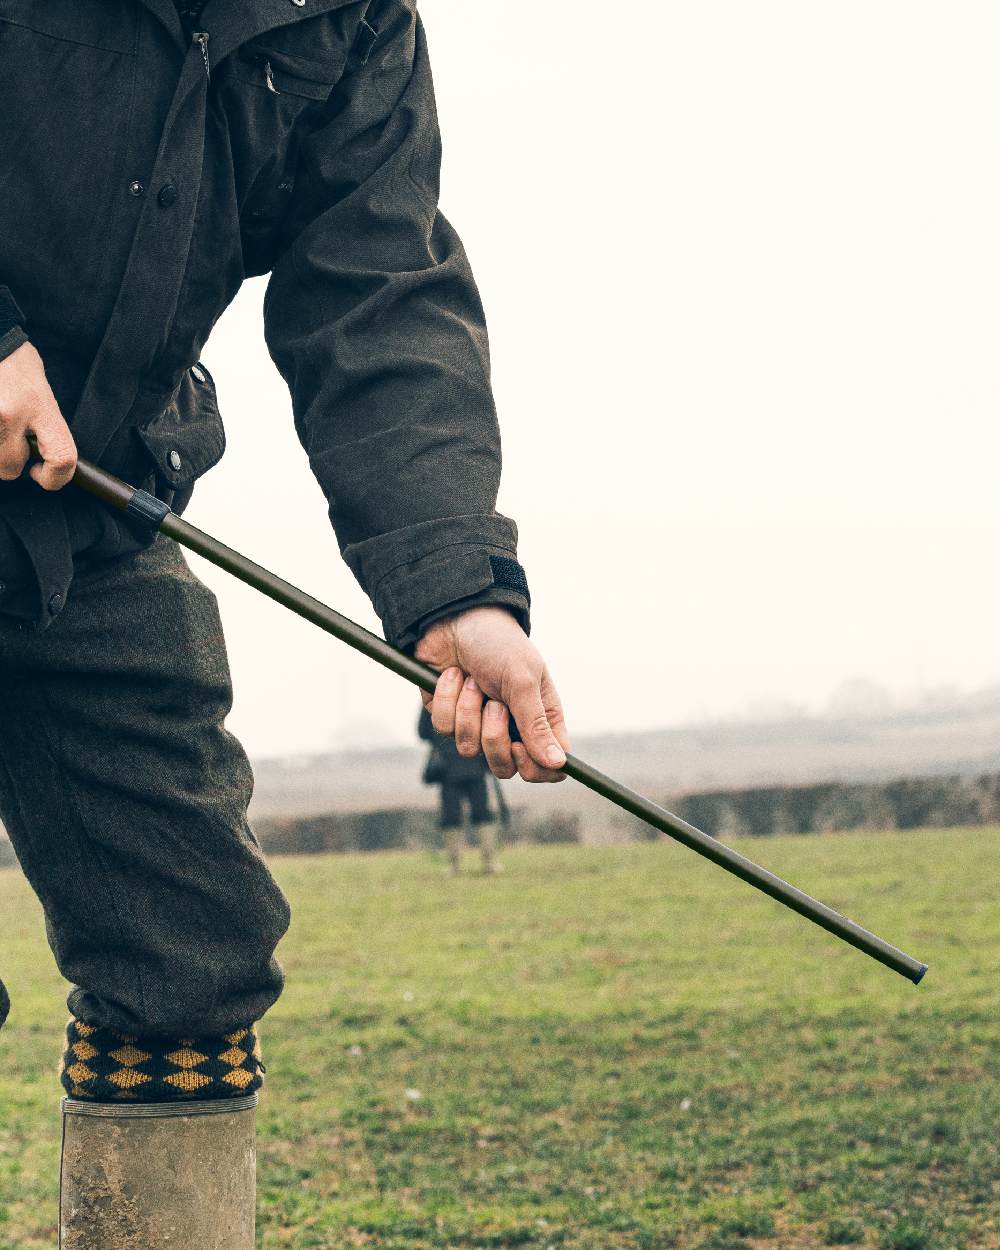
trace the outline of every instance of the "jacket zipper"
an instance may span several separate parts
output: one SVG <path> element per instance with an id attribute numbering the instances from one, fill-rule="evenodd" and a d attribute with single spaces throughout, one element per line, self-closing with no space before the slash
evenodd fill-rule
<path id="1" fill-rule="evenodd" d="M 208 50 L 209 36 L 208 32 L 193 32 L 192 41 L 200 46 L 201 51 L 207 76 L 210 77 L 211 69 Z"/>
<path id="2" fill-rule="evenodd" d="M 261 52 L 256 52 L 245 48 L 240 54 L 240 58 L 249 64 L 259 67 L 262 72 L 265 84 L 268 90 L 274 94 L 283 94 L 275 85 L 272 62 L 269 55 Z"/>

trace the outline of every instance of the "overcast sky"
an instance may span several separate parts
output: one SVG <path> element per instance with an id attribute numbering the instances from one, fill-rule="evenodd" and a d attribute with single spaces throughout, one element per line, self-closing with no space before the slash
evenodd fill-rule
<path id="1" fill-rule="evenodd" d="M 750 704 L 785 700 L 819 708 L 842 679 L 870 676 L 900 696 L 921 686 L 977 687 L 1000 678 L 997 556 L 1000 455 L 1000 150 L 1000 7 L 990 0 L 945 4 L 896 0 L 818 4 L 815 0 L 529 4 L 495 0 L 423 0 L 445 149 L 442 207 L 465 240 L 487 310 L 506 461 L 499 509 L 517 520 L 534 602 L 533 636 L 547 657 L 568 709 L 571 732 L 642 728 L 744 712 Z M 218 380 L 230 451 L 198 489 L 188 517 L 374 629 L 379 623 L 339 556 L 322 499 L 294 435 L 287 392 L 268 358 L 261 331 L 262 280 L 248 284 L 216 330 L 204 357 Z M 200 563 L 222 602 L 238 695 L 231 726 L 257 756 L 411 740 L 418 700 L 410 687 Z"/>

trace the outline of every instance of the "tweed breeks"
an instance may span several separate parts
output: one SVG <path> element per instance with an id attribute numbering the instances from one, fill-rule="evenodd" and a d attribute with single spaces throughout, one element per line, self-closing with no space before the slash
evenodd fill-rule
<path id="1" fill-rule="evenodd" d="M 188 1039 L 225 1037 L 259 1019 L 282 992 L 282 974 L 273 952 L 290 919 L 287 903 L 270 875 L 246 818 L 253 780 L 245 753 L 223 726 L 233 696 L 216 598 L 188 567 L 178 547 L 162 537 L 149 550 L 117 560 L 75 581 L 69 603 L 47 629 L 37 634 L 0 614 L 0 815 L 45 913 L 48 937 L 60 970 L 73 984 L 69 1009 L 83 1027 L 138 1038 Z"/>

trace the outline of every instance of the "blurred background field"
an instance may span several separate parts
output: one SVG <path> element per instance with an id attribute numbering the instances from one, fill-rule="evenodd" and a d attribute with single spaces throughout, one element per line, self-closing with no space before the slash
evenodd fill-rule
<path id="1" fill-rule="evenodd" d="M 666 842 L 603 846 L 518 846 L 507 850 L 502 878 L 449 877 L 434 851 L 277 858 L 273 865 L 294 906 L 293 928 L 281 948 L 289 988 L 262 1028 L 269 1073 L 260 1116 L 259 1246 L 269 1248 L 576 1248 L 580 1250 L 732 1250 L 859 1245 L 887 1250 L 994 1250 L 1000 1246 L 1000 1169 L 997 1125 L 1000 1100 L 1000 913 L 995 898 L 1000 852 L 996 828 L 733 839 L 740 849 L 928 961 L 932 968 L 919 990 L 688 853 Z M 57 1068 L 65 990 L 46 950 L 40 909 L 17 870 L 0 871 L 3 966 L 15 1007 L 0 1042 L 0 1248 L 54 1247 L 59 1133 Z"/>

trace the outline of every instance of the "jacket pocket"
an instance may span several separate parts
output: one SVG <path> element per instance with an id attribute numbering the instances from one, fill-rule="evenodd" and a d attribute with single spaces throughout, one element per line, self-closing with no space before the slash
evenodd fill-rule
<path id="1" fill-rule="evenodd" d="M 323 101 L 327 99 L 342 75 L 346 64 L 346 53 L 316 60 L 304 55 L 288 52 L 263 40 L 246 45 L 240 49 L 236 62 L 236 76 L 249 83 L 274 95 L 289 95 L 311 100 Z"/>
<path id="2" fill-rule="evenodd" d="M 155 493 L 176 512 L 181 512 L 190 500 L 195 482 L 222 459 L 226 444 L 224 428 L 218 406 L 215 383 L 206 367 L 200 363 L 185 372 L 177 390 L 166 408 L 149 423 L 135 427 L 135 433 L 148 459 L 149 468 L 155 480 Z"/>
<path id="3" fill-rule="evenodd" d="M 218 97 L 228 118 L 230 135 L 234 136 L 234 173 L 246 276 L 268 272 L 275 262 L 277 233 L 288 209 L 297 175 L 298 156 L 302 140 L 322 123 L 328 102 L 344 76 L 368 0 L 361 0 L 261 33 L 240 46 L 218 66 Z"/>

